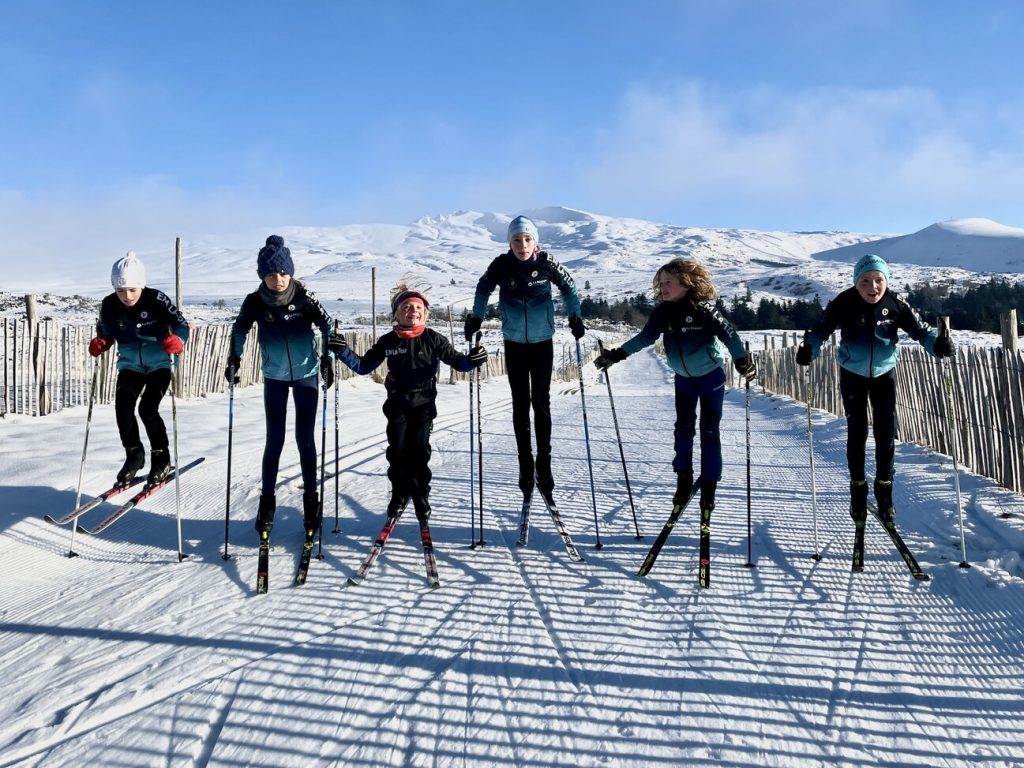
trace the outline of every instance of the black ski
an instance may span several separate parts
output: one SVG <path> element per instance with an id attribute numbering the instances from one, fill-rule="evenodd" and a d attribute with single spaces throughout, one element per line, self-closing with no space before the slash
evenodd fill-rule
<path id="1" fill-rule="evenodd" d="M 699 476 L 693 484 L 690 495 L 684 502 L 674 505 L 666 523 L 651 547 L 637 574 L 639 576 L 645 576 L 649 573 L 683 510 L 693 498 L 699 489 L 701 480 Z"/>
<path id="2" fill-rule="evenodd" d="M 854 520 L 855 530 L 852 565 L 852 571 L 857 573 L 864 572 L 864 566 L 865 534 L 866 523 L 866 519 Z"/>
<path id="3" fill-rule="evenodd" d="M 541 491 L 540 495 L 543 500 L 570 559 L 581 563 L 584 559 L 575 546 L 569 533 L 565 527 L 560 516 L 560 513 L 555 504 L 552 496 Z"/>
<path id="4" fill-rule="evenodd" d="M 309 529 L 305 531 L 305 537 L 302 548 L 298 569 L 294 581 L 295 586 L 301 586 L 305 584 L 312 557 L 312 553 L 316 537 L 317 529 Z"/>
<path id="5" fill-rule="evenodd" d="M 886 531 L 913 577 L 921 581 L 927 581 L 931 579 L 921 568 L 916 559 L 903 540 L 896 527 L 894 519 L 884 520 L 879 516 L 877 507 L 868 503 L 868 508 Z"/>
<path id="6" fill-rule="evenodd" d="M 90 535 L 95 535 L 101 532 L 136 507 L 144 500 L 161 488 L 172 482 L 176 476 L 182 474 L 203 462 L 206 457 L 200 457 L 178 469 L 173 470 L 161 481 L 153 485 L 147 485 L 119 508 L 99 524 L 91 528 L 86 528 L 79 524 L 77 528 L 78 532 Z"/>
<path id="7" fill-rule="evenodd" d="M 701 587 L 706 588 L 710 586 L 710 526 L 712 509 L 701 506 L 700 511 L 699 567 L 698 574 L 698 582 Z"/>
<path id="8" fill-rule="evenodd" d="M 527 544 L 529 535 L 530 515 L 532 494 L 524 494 L 521 512 L 519 536 L 515 546 L 524 546 Z"/>
<path id="9" fill-rule="evenodd" d="M 433 552 L 432 538 L 427 520 L 421 518 L 419 522 L 422 547 L 423 547 L 424 559 L 426 570 L 426 575 L 429 587 L 433 589 L 440 587 L 440 582 L 435 558 Z"/>
<path id="10" fill-rule="evenodd" d="M 105 491 L 98 496 L 83 504 L 71 512 L 59 518 L 55 518 L 50 515 L 44 515 L 44 519 L 49 523 L 56 525 L 64 525 L 85 513 L 97 507 L 104 502 L 130 488 L 143 482 L 145 477 L 138 477 L 126 484 L 116 485 Z"/>
<path id="11" fill-rule="evenodd" d="M 270 551 L 269 532 L 263 531 L 260 535 L 258 554 L 258 560 L 256 590 L 257 594 L 266 594 L 269 589 L 269 561 Z"/>
<path id="12" fill-rule="evenodd" d="M 402 514 L 406 510 L 404 505 L 395 515 L 389 516 L 371 548 L 369 553 L 359 570 L 354 576 L 348 578 L 347 585 L 358 586 L 366 576 L 388 540 Z M 405 503 L 408 504 L 408 498 Z"/>

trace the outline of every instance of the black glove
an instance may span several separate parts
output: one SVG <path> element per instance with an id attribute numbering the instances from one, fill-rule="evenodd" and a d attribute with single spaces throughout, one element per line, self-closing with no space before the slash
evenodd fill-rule
<path id="1" fill-rule="evenodd" d="M 951 339 L 948 335 L 944 334 L 937 337 L 933 345 L 933 350 L 934 354 L 941 358 L 948 358 L 953 356 L 955 348 Z"/>
<path id="2" fill-rule="evenodd" d="M 334 383 L 335 378 L 333 362 L 331 356 L 324 354 L 320 360 L 320 369 L 324 390 L 329 389 Z"/>
<path id="3" fill-rule="evenodd" d="M 240 379 L 238 375 L 238 371 L 241 363 L 240 358 L 233 356 L 229 356 L 225 370 L 224 376 L 229 385 L 232 384 L 237 385 L 240 383 Z"/>
<path id="4" fill-rule="evenodd" d="M 748 357 L 743 357 L 734 359 L 733 364 L 737 372 L 745 379 L 749 382 L 753 380 L 756 376 L 756 366 L 752 358 Z"/>
<path id="5" fill-rule="evenodd" d="M 478 346 L 471 349 L 468 356 L 470 362 L 474 368 L 478 368 L 484 365 L 488 358 L 488 351 L 482 346 Z"/>
<path id="6" fill-rule="evenodd" d="M 578 315 L 574 314 L 568 317 L 568 324 L 574 337 L 578 339 L 582 338 L 586 332 L 586 328 L 581 317 Z"/>
<path id="7" fill-rule="evenodd" d="M 796 358 L 796 364 L 803 366 L 809 366 L 813 358 L 813 351 L 810 345 L 805 342 L 802 342 L 797 349 Z"/>
<path id="8" fill-rule="evenodd" d="M 615 363 L 620 362 L 628 356 L 626 352 L 620 348 L 610 348 L 604 350 L 602 354 L 597 357 L 594 361 L 594 365 L 600 369 L 606 369 Z"/>
<path id="9" fill-rule="evenodd" d="M 479 331 L 482 325 L 482 319 L 476 317 L 472 315 L 466 318 L 464 326 L 464 336 L 467 341 L 471 341 L 475 333 Z"/>
<path id="10" fill-rule="evenodd" d="M 348 346 L 344 335 L 339 332 L 333 332 L 328 338 L 328 350 L 332 352 L 337 356 L 346 349 Z"/>

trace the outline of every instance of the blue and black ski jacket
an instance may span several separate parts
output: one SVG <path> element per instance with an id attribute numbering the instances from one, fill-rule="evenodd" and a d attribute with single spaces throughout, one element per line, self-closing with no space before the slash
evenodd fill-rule
<path id="1" fill-rule="evenodd" d="M 147 287 L 143 288 L 139 299 L 133 307 L 125 306 L 114 292 L 102 300 L 97 328 L 99 336 L 115 339 L 118 346 L 117 370 L 128 370 L 144 374 L 160 369 L 170 368 L 172 358 L 163 348 L 163 339 L 172 333 L 187 343 L 189 328 L 187 321 L 167 295 L 156 289 Z"/>

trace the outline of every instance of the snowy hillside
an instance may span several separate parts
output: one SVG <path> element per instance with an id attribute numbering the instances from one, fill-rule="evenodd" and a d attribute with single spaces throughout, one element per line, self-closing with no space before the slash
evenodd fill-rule
<path id="1" fill-rule="evenodd" d="M 842 232 L 781 232 L 685 227 L 593 214 L 558 206 L 526 211 L 539 225 L 540 243 L 571 271 L 584 295 L 614 299 L 648 290 L 656 268 L 677 255 L 708 263 L 725 299 L 750 291 L 758 297 L 810 298 L 817 294 L 824 300 L 850 284 L 851 263 L 865 252 L 876 251 L 893 262 L 893 287 L 939 280 L 971 281 L 981 273 L 1004 271 L 1024 278 L 1024 231 L 977 219 L 934 225 L 912 235 L 893 237 Z M 336 315 L 352 317 L 370 311 L 371 270 L 376 267 L 378 301 L 384 301 L 389 287 L 406 271 L 416 272 L 432 283 L 434 304 L 462 307 L 470 302 L 477 279 L 494 256 L 506 249 L 505 233 L 510 214 L 460 212 L 421 219 L 409 225 L 350 225 L 330 228 L 270 227 L 287 239 L 298 273 Z M 184 303 L 192 318 L 203 319 L 213 311 L 207 305 L 221 301 L 234 308 L 256 286 L 255 255 L 269 231 L 184 238 Z M 120 254 L 92 254 L 63 257 L 47 265 L 14 263 L 0 287 L 15 294 L 46 291 L 61 295 L 83 294 L 97 299 L 109 292 L 109 266 Z M 133 245 L 147 266 L 150 284 L 173 294 L 173 242 L 156 248 Z"/>
<path id="2" fill-rule="evenodd" d="M 866 572 L 850 573 L 852 525 L 847 512 L 844 422 L 815 414 L 817 513 L 811 506 L 805 409 L 792 401 L 751 393 L 751 534 L 748 539 L 743 391 L 727 392 L 722 432 L 726 466 L 712 523 L 711 588 L 697 588 L 697 519 L 688 509 L 647 579 L 634 575 L 670 508 L 673 405 L 671 375 L 650 350 L 612 369 L 616 403 L 643 540 L 636 541 L 605 387 L 588 368 L 587 402 L 593 450 L 601 550 L 597 548 L 579 395 L 571 386 L 553 394 L 556 495 L 586 563 L 571 563 L 544 510 L 535 508 L 529 546 L 517 549 L 518 501 L 507 383 L 499 378 L 483 385 L 485 476 L 484 548 L 470 549 L 468 428 L 465 385 L 442 387 L 434 436 L 434 542 L 443 586 L 428 591 L 415 521 L 403 520 L 363 585 L 344 589 L 382 525 L 387 491 L 381 388 L 363 379 L 341 384 L 340 533 L 334 536 L 334 490 L 329 478 L 323 560 L 314 562 L 305 587 L 290 587 L 301 539 L 301 481 L 295 449 L 289 441 L 282 457 L 270 594 L 256 598 L 254 517 L 264 428 L 261 388 L 242 389 L 235 400 L 229 560 L 224 561 L 227 398 L 178 402 L 182 461 L 203 454 L 207 461 L 182 479 L 182 522 L 188 559 L 177 562 L 173 491 L 161 492 L 97 537 L 76 537 L 77 558 L 68 559 L 69 532 L 41 520 L 73 506 L 86 409 L 80 407 L 43 419 L 0 420 L 0 572 L 5 588 L 0 596 L 0 766 L 340 767 L 649 766 L 968 766 L 994 768 L 1023 765 L 1024 499 L 971 474 L 962 475 L 970 569 L 963 569 L 949 460 L 911 446 L 898 447 L 896 499 L 899 525 L 932 581 L 913 581 L 881 529 L 869 520 Z M 121 462 L 113 409 L 104 405 L 94 415 L 85 489 L 104 488 Z M 114 507 L 89 513 L 94 522 Z"/>

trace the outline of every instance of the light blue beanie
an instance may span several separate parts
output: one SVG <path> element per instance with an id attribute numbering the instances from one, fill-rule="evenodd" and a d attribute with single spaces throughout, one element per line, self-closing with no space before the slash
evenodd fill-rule
<path id="1" fill-rule="evenodd" d="M 510 244 L 514 235 L 522 233 L 527 233 L 531 234 L 535 242 L 538 241 L 538 231 L 536 226 L 532 220 L 525 216 L 520 215 L 512 219 L 508 227 L 507 236 L 507 240 Z"/>
<path id="2" fill-rule="evenodd" d="M 867 254 L 859 259 L 854 268 L 854 284 L 856 285 L 863 273 L 870 271 L 877 271 L 882 273 L 887 283 L 890 281 L 890 274 L 888 264 L 880 257 L 873 254 Z"/>

